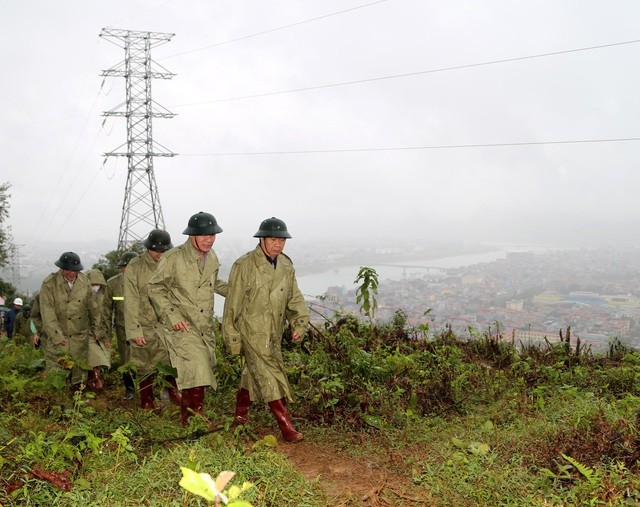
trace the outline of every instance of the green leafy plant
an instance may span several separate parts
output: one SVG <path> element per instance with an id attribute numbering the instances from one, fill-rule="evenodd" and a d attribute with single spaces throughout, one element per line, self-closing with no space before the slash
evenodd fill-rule
<path id="1" fill-rule="evenodd" d="M 353 284 L 361 283 L 356 292 L 356 300 L 357 304 L 360 304 L 360 311 L 369 318 L 370 322 L 373 322 L 375 312 L 378 306 L 376 296 L 378 292 L 378 275 L 375 269 L 367 267 L 361 267 Z"/>

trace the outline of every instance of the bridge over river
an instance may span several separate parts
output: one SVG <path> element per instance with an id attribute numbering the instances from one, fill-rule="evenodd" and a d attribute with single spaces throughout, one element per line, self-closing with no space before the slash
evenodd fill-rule
<path id="1" fill-rule="evenodd" d="M 426 272 L 430 274 L 441 275 L 445 275 L 447 272 L 447 268 L 428 266 L 397 264 L 377 264 L 381 266 L 403 269 L 403 274 L 406 274 L 407 268 L 412 270 L 417 269 L 421 269 L 426 270 Z"/>

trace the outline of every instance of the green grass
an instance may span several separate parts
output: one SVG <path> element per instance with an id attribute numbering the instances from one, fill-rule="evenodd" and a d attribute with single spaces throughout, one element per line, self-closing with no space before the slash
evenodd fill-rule
<path id="1" fill-rule="evenodd" d="M 40 351 L 0 341 L 0 505 L 67 506 L 200 506 L 208 502 L 180 488 L 181 466 L 215 475 L 226 469 L 236 473 L 230 485 L 254 484 L 241 497 L 256 506 L 385 505 L 405 506 L 550 505 L 640 505 L 640 422 L 639 356 L 632 350 L 614 360 L 573 354 L 564 347 L 516 352 L 482 337 L 470 344 L 448 334 L 424 342 L 397 330 L 348 321 L 346 326 L 327 327 L 313 342 L 287 351 L 290 376 L 300 399 L 291 406 L 298 428 L 305 433 L 307 461 L 324 460 L 326 465 L 353 466 L 355 476 L 325 473 L 307 478 L 287 456 L 298 447 L 265 445 L 264 435 L 278 433 L 275 422 L 265 407 L 253 407 L 248 427 L 234 432 L 229 430 L 237 380 L 235 364 L 220 351 L 221 390 L 207 394 L 205 411 L 222 427 L 212 432 L 194 417 L 191 428 L 182 429 L 178 407 L 167 405 L 157 415 L 139 410 L 134 402 L 122 402 L 119 372 L 106 374 L 107 392 L 98 396 L 86 393 L 75 397 L 41 376 Z M 377 472 L 366 486 L 367 496 L 349 486 L 366 478 L 365 469 Z M 51 480 L 43 479 L 37 468 L 58 475 Z M 67 479 L 71 490 L 62 489 Z"/>

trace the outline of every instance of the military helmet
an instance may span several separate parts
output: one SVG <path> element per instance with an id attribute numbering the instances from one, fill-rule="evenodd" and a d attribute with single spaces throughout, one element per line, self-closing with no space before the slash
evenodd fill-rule
<path id="1" fill-rule="evenodd" d="M 74 271 L 82 271 L 83 267 L 80 258 L 77 253 L 71 252 L 64 252 L 60 257 L 54 264 L 58 267 L 65 270 Z"/>
<path id="2" fill-rule="evenodd" d="M 223 232 L 223 230 L 218 224 L 215 218 L 212 214 L 200 211 L 192 216 L 191 217 L 188 222 L 188 227 L 183 232 L 183 234 L 193 236 L 214 235 Z"/>
<path id="3" fill-rule="evenodd" d="M 118 267 L 123 267 L 127 266 L 130 261 L 134 258 L 137 257 L 137 253 L 130 251 L 128 252 L 123 253 L 120 259 L 117 264 Z"/>
<path id="4" fill-rule="evenodd" d="M 285 238 L 287 239 L 292 237 L 288 231 L 285 222 L 275 217 L 271 217 L 262 221 L 257 232 L 255 233 L 253 237 L 262 238 L 266 237 Z"/>
<path id="5" fill-rule="evenodd" d="M 93 268 L 86 272 L 86 274 L 88 277 L 91 285 L 95 285 L 106 286 L 106 281 L 104 276 L 102 272 L 97 268 Z"/>
<path id="6" fill-rule="evenodd" d="M 147 238 L 143 243 L 146 248 L 153 251 L 163 253 L 172 248 L 173 248 L 173 244 L 171 242 L 171 238 L 168 232 L 158 229 L 153 229 L 149 234 Z"/>

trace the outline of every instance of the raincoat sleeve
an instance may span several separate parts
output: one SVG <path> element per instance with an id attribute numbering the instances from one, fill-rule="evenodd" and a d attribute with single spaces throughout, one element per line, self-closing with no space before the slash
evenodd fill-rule
<path id="1" fill-rule="evenodd" d="M 62 344 L 66 338 L 63 330 L 58 320 L 55 308 L 56 304 L 54 291 L 55 289 L 55 278 L 53 275 L 44 280 L 39 294 L 40 312 L 43 330 L 52 343 L 56 345 Z"/>
<path id="2" fill-rule="evenodd" d="M 242 347 L 242 342 L 241 335 L 237 327 L 237 322 L 239 314 L 242 308 L 242 304 L 244 295 L 244 287 L 241 266 L 236 262 L 232 267 L 229 277 L 228 288 L 224 307 L 222 325 L 223 339 L 231 355 L 237 355 L 241 353 Z"/>
<path id="3" fill-rule="evenodd" d="M 152 305 L 159 320 L 169 327 L 172 327 L 181 322 L 187 320 L 180 310 L 171 300 L 169 296 L 174 284 L 175 263 L 172 258 L 164 254 L 160 260 L 156 272 L 150 280 L 148 286 L 148 295 Z"/>
<path id="4" fill-rule="evenodd" d="M 110 341 L 113 333 L 112 322 L 113 307 L 112 290 L 107 282 L 104 293 L 101 307 L 100 330 L 103 341 L 104 340 Z"/>
<path id="5" fill-rule="evenodd" d="M 140 298 L 137 281 L 137 270 L 132 261 L 124 273 L 123 292 L 126 303 L 124 307 L 125 332 L 126 340 L 131 342 L 136 338 L 143 336 L 143 330 L 140 321 Z"/>
<path id="6" fill-rule="evenodd" d="M 42 327 L 41 315 L 40 310 L 39 293 L 34 299 L 32 306 L 31 316 L 29 320 L 29 324 L 30 330 L 32 334 L 37 334 Z"/>
<path id="7" fill-rule="evenodd" d="M 97 339 L 102 339 L 100 334 L 101 330 L 100 328 L 101 310 L 102 305 L 100 301 L 100 303 L 89 304 L 90 328 L 92 335 Z M 92 301 L 93 295 L 90 284 L 87 289 L 89 301 Z"/>
<path id="8" fill-rule="evenodd" d="M 310 319 L 308 306 L 298 286 L 297 281 L 294 276 L 291 296 L 287 304 L 286 313 L 286 317 L 292 328 L 293 332 L 298 332 L 301 338 L 305 335 L 309 327 Z"/>
<path id="9" fill-rule="evenodd" d="M 215 285 L 214 289 L 215 293 L 226 298 L 228 293 L 228 286 L 229 286 L 228 282 L 218 279 L 216 279 Z"/>

